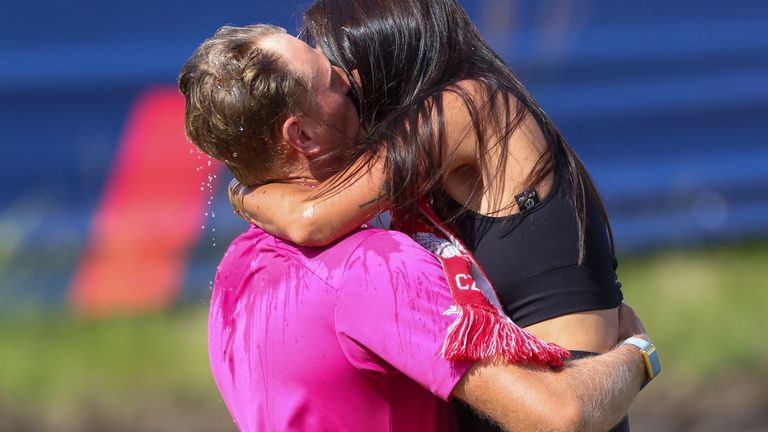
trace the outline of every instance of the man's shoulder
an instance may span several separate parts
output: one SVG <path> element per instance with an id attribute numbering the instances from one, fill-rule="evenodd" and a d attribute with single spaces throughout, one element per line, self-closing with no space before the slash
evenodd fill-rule
<path id="1" fill-rule="evenodd" d="M 416 258 L 420 255 L 428 258 L 432 257 L 430 253 L 419 246 L 409 236 L 398 231 L 367 227 L 356 230 L 327 246 L 322 248 L 298 248 L 305 257 L 312 258 L 309 260 L 327 265 L 333 263 L 347 267 L 351 265 L 358 265 L 361 257 L 373 255 L 386 257 L 391 264 L 399 261 L 398 257 L 408 256 Z"/>
<path id="2" fill-rule="evenodd" d="M 274 237 L 252 225 L 244 231 L 234 238 L 229 245 L 223 255 L 217 268 L 217 274 L 231 273 L 236 274 L 245 274 L 253 261 L 261 261 L 268 258 L 269 254 L 265 253 L 270 249 L 274 249 L 275 244 Z"/>
<path id="3" fill-rule="evenodd" d="M 405 272 L 415 277 L 427 275 L 436 276 L 443 274 L 442 268 L 437 259 L 434 255 L 422 247 L 406 234 L 395 230 L 368 229 L 364 237 L 350 255 L 347 266 L 347 271 L 362 272 L 374 276 L 380 272 L 382 277 L 386 274 Z"/>
<path id="4" fill-rule="evenodd" d="M 284 258 L 290 257 L 295 263 L 324 274 L 334 269 L 363 266 L 367 272 L 375 272 L 374 268 L 366 268 L 366 262 L 374 256 L 383 259 L 390 269 L 401 267 L 414 270 L 434 267 L 437 262 L 434 256 L 420 246 L 406 234 L 398 231 L 375 228 L 363 228 L 356 230 L 325 247 L 301 247 L 278 238 L 252 225 L 232 241 L 221 264 L 225 266 L 239 262 L 250 261 L 255 258 L 261 261 L 278 254 Z"/>
<path id="5" fill-rule="evenodd" d="M 369 228 L 354 234 L 356 237 L 357 242 L 356 253 L 362 253 L 373 252 L 390 255 L 405 255 L 410 256 L 434 258 L 432 254 L 418 244 L 409 236 L 399 231 L 381 229 Z"/>
<path id="6" fill-rule="evenodd" d="M 247 229 L 234 238 L 230 244 L 225 256 L 234 250 L 238 250 L 242 252 L 245 249 L 249 249 L 256 250 L 264 247 L 276 245 L 275 237 L 264 231 L 254 225 L 250 225 Z"/>

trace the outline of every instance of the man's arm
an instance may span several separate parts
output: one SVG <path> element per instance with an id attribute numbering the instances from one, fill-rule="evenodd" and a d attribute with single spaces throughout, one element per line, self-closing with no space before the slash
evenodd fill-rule
<path id="1" fill-rule="evenodd" d="M 645 365 L 637 347 L 622 344 L 610 352 L 590 358 L 569 362 L 564 368 L 557 370 L 536 366 L 514 365 L 499 363 L 479 363 L 473 366 L 455 387 L 452 394 L 506 428 L 512 430 L 541 431 L 595 431 L 608 430 L 624 416 L 646 379 Z M 641 322 L 629 307 L 622 305 L 622 336 L 640 335 L 648 340 Z M 636 321 L 628 325 L 627 320 Z"/>

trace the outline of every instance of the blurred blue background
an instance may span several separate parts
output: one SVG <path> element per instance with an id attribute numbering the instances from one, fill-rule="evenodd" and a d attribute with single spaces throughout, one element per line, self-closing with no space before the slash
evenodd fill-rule
<path id="1" fill-rule="evenodd" d="M 206 302 L 216 264 L 230 240 L 244 228 L 244 223 L 232 215 L 223 189 L 230 175 L 197 153 L 160 151 L 165 135 L 177 139 L 183 132 L 174 82 L 181 65 L 197 46 L 223 24 L 276 23 L 295 33 L 307 1 L 96 1 L 44 2 L 5 1 L 0 18 L 0 125 L 3 152 L 0 169 L 0 315 L 29 310 L 57 311 L 71 306 L 98 315 L 122 308 L 92 306 L 127 299 L 125 311 L 154 310 Z M 711 0 L 620 2 L 605 0 L 467 0 L 463 3 L 489 42 L 509 63 L 585 161 L 605 200 L 620 254 L 650 256 L 674 248 L 688 248 L 768 238 L 768 1 L 746 0 L 733 3 Z M 150 292 L 91 301 L 72 295 L 78 288 L 93 298 L 93 286 L 105 280 L 126 281 L 140 291 L 142 267 L 135 248 L 127 243 L 122 251 L 118 233 L 132 226 L 141 228 L 149 242 L 162 241 L 172 230 L 179 237 L 159 252 L 156 262 L 165 262 L 159 298 Z M 176 205 L 173 196 L 158 197 L 153 187 L 183 176 L 190 189 L 181 190 L 187 207 Z M 142 223 L 146 213 L 184 221 L 185 228 Z M 173 130 L 166 135 L 147 132 L 153 119 Z M 119 216 L 123 194 L 139 216 Z M 135 144 L 147 133 L 155 138 L 151 145 Z M 134 209 L 145 192 L 147 209 Z M 125 156 L 136 145 L 141 157 Z M 91 276 L 97 267 L 108 276 Z M 0 418 L 3 399 L 0 388 Z"/>
<path id="2" fill-rule="evenodd" d="M 768 228 L 768 152 L 766 124 L 768 102 L 768 3 L 742 0 L 737 7 L 725 7 L 721 1 L 644 2 L 640 4 L 608 1 L 467 1 L 463 3 L 493 46 L 507 59 L 586 162 L 604 196 L 621 252 L 766 235 Z M 149 86 L 173 86 L 181 64 L 200 42 L 225 23 L 241 25 L 266 20 L 296 30 L 305 3 L 269 1 L 132 1 L 102 2 L 81 0 L 72 2 L 6 2 L 0 22 L 0 111 L 4 157 L 0 161 L 0 227 L 3 233 L 2 283 L 23 286 L 31 302 L 61 303 L 89 238 L 89 229 L 109 178 L 131 105 Z M 184 287 L 205 286 L 219 252 L 196 249 L 190 256 L 199 272 L 186 275 Z M 218 220 L 219 247 L 243 228 L 239 220 L 229 217 Z M 216 192 L 213 207 L 228 215 L 224 194 Z M 203 231 L 198 243 L 210 250 L 214 237 Z"/>

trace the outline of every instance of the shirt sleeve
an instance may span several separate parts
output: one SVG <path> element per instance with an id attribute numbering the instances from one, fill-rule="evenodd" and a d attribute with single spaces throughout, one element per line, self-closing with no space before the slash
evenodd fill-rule
<path id="1" fill-rule="evenodd" d="M 428 389 L 437 396 L 447 400 L 453 388 L 472 364 L 451 362 L 438 355 L 448 329 L 457 316 L 443 314 L 453 303 L 443 270 L 436 258 L 405 235 L 395 231 L 382 231 L 366 239 L 349 258 L 341 284 L 336 312 L 336 329 L 339 341 L 350 363 L 356 368 L 383 374 L 401 373 Z"/>

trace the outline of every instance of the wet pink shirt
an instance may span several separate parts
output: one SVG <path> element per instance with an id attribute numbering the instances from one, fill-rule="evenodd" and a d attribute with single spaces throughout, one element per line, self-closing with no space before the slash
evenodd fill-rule
<path id="1" fill-rule="evenodd" d="M 373 229 L 359 230 L 327 248 L 302 248 L 278 239 L 253 226 L 232 242 L 220 265 L 214 285 L 209 320 L 209 356 L 214 379 L 237 426 L 243 431 L 422 431 L 451 430 L 456 426 L 447 398 L 469 365 L 449 363 L 436 355 L 454 317 L 441 314 L 453 304 L 438 260 L 402 233 Z"/>

